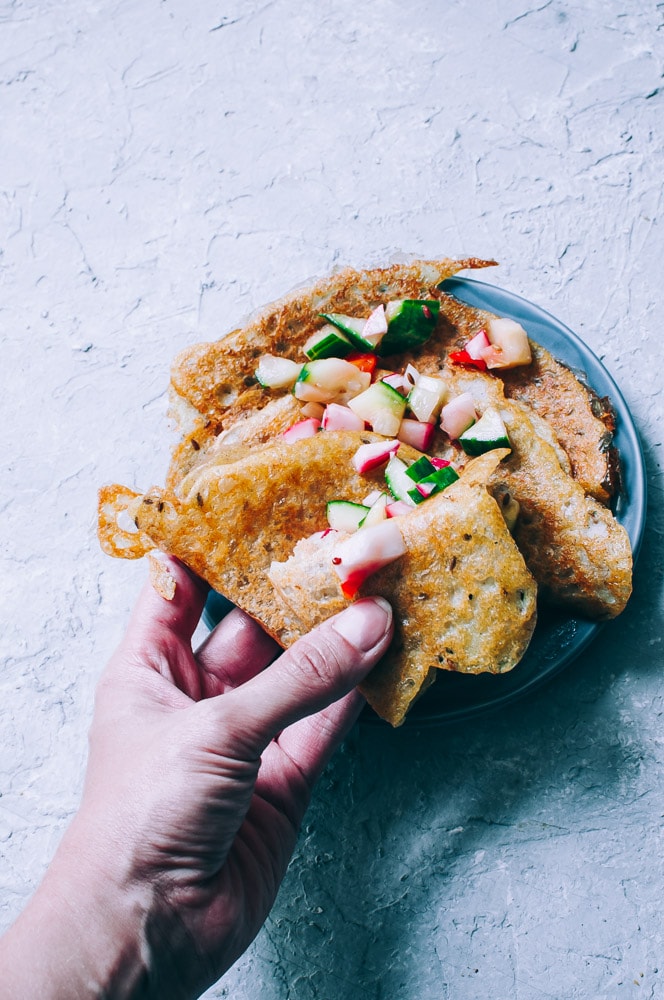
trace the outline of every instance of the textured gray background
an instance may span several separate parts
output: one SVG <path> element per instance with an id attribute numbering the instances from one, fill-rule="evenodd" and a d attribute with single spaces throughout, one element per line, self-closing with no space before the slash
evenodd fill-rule
<path id="1" fill-rule="evenodd" d="M 649 475 L 650 513 L 633 599 L 623 617 L 605 629 L 588 655 L 543 690 L 497 715 L 453 728 L 357 729 L 320 784 L 288 875 L 268 924 L 241 962 L 208 995 L 239 1000 L 439 1000 L 664 997 L 663 889 L 664 687 L 662 633 L 662 192 L 662 19 L 657 3 L 473 0 L 356 3 L 349 0 L 242 0 L 199 4 L 170 0 L 0 0 L 0 333 L 1 353 L 0 919 L 9 923 L 38 881 L 78 800 L 95 679 L 120 635 L 145 569 L 109 560 L 98 551 L 94 530 L 96 488 L 113 480 L 144 487 L 163 479 L 168 451 L 163 418 L 169 363 L 177 348 L 222 334 L 251 310 L 338 263 L 378 263 L 397 253 L 495 256 L 502 264 L 488 279 L 545 307 L 580 334 L 619 382 L 642 435 Z"/>

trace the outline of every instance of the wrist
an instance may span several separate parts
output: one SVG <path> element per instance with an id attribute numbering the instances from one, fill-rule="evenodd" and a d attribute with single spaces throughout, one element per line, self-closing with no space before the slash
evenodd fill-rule
<path id="1" fill-rule="evenodd" d="M 150 908 L 150 899 L 142 887 L 128 882 L 124 885 L 110 866 L 92 857 L 83 831 L 75 820 L 65 837 L 43 881 L 25 910 L 0 944 L 0 964 L 4 969 L 0 998 L 10 997 L 14 1000 L 28 1000 L 38 996 L 44 1000 L 94 999 L 133 1000 L 150 996 L 147 987 L 151 973 L 151 954 L 146 942 L 145 928 Z"/>

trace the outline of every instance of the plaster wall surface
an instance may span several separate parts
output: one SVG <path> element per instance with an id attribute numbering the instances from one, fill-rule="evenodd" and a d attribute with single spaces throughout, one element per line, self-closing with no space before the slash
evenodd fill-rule
<path id="1" fill-rule="evenodd" d="M 249 951 L 206 996 L 239 1000 L 545 1000 L 664 997 L 663 890 L 664 712 L 662 450 L 663 46 L 662 6 L 651 2 L 478 0 L 352 3 L 348 0 L 240 0 L 211 4 L 140 0 L 0 0 L 0 817 L 0 924 L 7 925 L 26 904 L 80 798 L 95 682 L 119 638 L 144 575 L 143 565 L 111 561 L 99 551 L 95 534 L 96 489 L 109 480 L 144 488 L 164 478 L 170 440 L 164 429 L 169 363 L 180 347 L 224 334 L 257 307 L 340 264 L 377 264 L 398 254 L 495 257 L 501 264 L 486 279 L 543 306 L 579 334 L 618 381 L 641 435 L 649 479 L 649 515 L 631 603 L 576 663 L 541 691 L 500 711 L 454 727 L 357 727 L 319 784 L 273 913 Z"/>

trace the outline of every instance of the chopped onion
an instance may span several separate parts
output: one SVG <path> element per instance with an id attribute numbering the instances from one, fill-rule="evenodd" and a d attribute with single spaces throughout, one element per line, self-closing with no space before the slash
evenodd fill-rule
<path id="1" fill-rule="evenodd" d="M 265 388 L 290 388 L 295 384 L 303 365 L 286 358 L 269 355 L 265 355 L 260 358 L 256 372 L 256 378 Z"/>
<path id="2" fill-rule="evenodd" d="M 488 368 L 511 368 L 531 363 L 532 359 L 527 333 L 521 325 L 515 321 L 508 318 L 494 318 L 489 321 L 488 328 L 488 337 L 491 345 L 486 348 L 486 355 L 482 354 Z"/>

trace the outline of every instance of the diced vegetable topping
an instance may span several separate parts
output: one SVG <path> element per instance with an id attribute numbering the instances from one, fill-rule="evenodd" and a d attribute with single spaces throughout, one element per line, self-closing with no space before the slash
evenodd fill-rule
<path id="1" fill-rule="evenodd" d="M 460 435 L 476 422 L 477 416 L 474 400 L 470 393 L 462 393 L 443 407 L 441 413 L 441 427 L 453 441 L 458 439 Z"/>
<path id="2" fill-rule="evenodd" d="M 421 451 L 427 451 L 431 446 L 435 433 L 435 424 L 404 418 L 401 422 L 397 436 L 399 440 Z"/>
<path id="3" fill-rule="evenodd" d="M 406 474 L 407 464 L 396 456 L 393 456 L 388 463 L 385 474 L 386 482 L 391 493 L 395 499 L 404 503 L 412 507 L 415 503 L 409 495 L 409 492 L 413 485 L 412 481 Z"/>
<path id="4" fill-rule="evenodd" d="M 303 365 L 294 387 L 295 396 L 302 401 L 327 402 L 340 398 L 347 399 L 360 393 L 370 385 L 371 377 L 369 373 L 363 372 L 345 360 L 337 358 L 327 358 L 311 361 Z"/>
<path id="5" fill-rule="evenodd" d="M 493 351 L 487 350 L 484 356 L 489 368 L 510 368 L 532 363 L 532 357 L 527 334 L 521 325 L 513 320 L 506 318 L 494 318 L 489 321 L 488 328 L 488 335 Z"/>
<path id="6" fill-rule="evenodd" d="M 339 500 L 328 501 L 326 507 L 327 519 L 331 529 L 351 533 L 356 531 L 369 513 L 371 507 L 349 501 Z"/>
<path id="7" fill-rule="evenodd" d="M 382 491 L 371 506 L 368 513 L 359 527 L 363 528 L 370 527 L 386 519 L 387 516 L 386 509 L 389 499 L 387 494 Z"/>
<path id="8" fill-rule="evenodd" d="M 337 313 L 321 313 L 321 317 L 338 329 L 349 339 L 356 349 L 365 352 L 371 352 L 373 349 L 373 344 L 364 338 L 363 331 L 366 324 L 366 319 L 352 317 Z"/>
<path id="9" fill-rule="evenodd" d="M 405 470 L 405 474 L 416 486 L 408 488 L 408 495 L 410 499 L 417 503 L 446 488 L 459 478 L 458 473 L 448 462 L 442 465 L 435 465 L 427 456 L 423 456 Z"/>
<path id="10" fill-rule="evenodd" d="M 455 364 L 473 368 L 481 371 L 485 371 L 487 367 L 486 361 L 481 358 L 472 358 L 466 349 L 462 349 L 458 351 L 450 352 L 448 356 L 449 361 Z"/>
<path id="11" fill-rule="evenodd" d="M 436 325 L 440 309 L 439 300 L 406 300 L 389 302 L 385 309 L 388 327 L 380 345 L 381 355 L 386 356 L 412 349 L 424 343 L 431 337 Z"/>
<path id="12" fill-rule="evenodd" d="M 385 311 L 385 307 L 381 304 L 371 313 L 364 326 L 361 332 L 363 339 L 369 342 L 376 350 L 387 331 L 388 327 Z"/>
<path id="13" fill-rule="evenodd" d="M 344 406 L 330 401 L 325 408 L 322 420 L 322 429 L 327 431 L 344 430 L 359 430 L 361 431 L 365 429 L 365 421 L 351 410 L 348 406 Z"/>
<path id="14" fill-rule="evenodd" d="M 363 529 L 351 538 L 346 539 L 334 548 L 332 554 L 332 565 L 340 581 L 344 596 L 350 599 L 355 597 L 360 586 L 371 574 L 405 554 L 406 548 L 396 519 L 386 519 L 377 524 Z"/>
<path id="15" fill-rule="evenodd" d="M 497 448 L 511 448 L 504 421 L 496 408 L 488 407 L 478 422 L 459 436 L 459 441 L 465 452 L 473 457 Z"/>
<path id="16" fill-rule="evenodd" d="M 398 451 L 400 444 L 398 440 L 389 440 L 373 442 L 361 445 L 354 454 L 351 461 L 354 467 L 359 474 L 363 474 L 383 464 L 386 464 L 393 455 Z"/>
<path id="17" fill-rule="evenodd" d="M 284 432 L 282 436 L 287 443 L 291 443 L 306 438 L 314 436 L 319 430 L 321 426 L 321 421 L 315 418 L 308 418 L 294 424 Z"/>
<path id="18" fill-rule="evenodd" d="M 343 358 L 349 354 L 354 348 L 352 343 L 341 331 L 331 324 L 327 324 L 315 332 L 307 341 L 304 346 L 304 353 L 311 360 L 322 358 L 335 357 Z"/>
<path id="19" fill-rule="evenodd" d="M 393 436 L 397 434 L 406 408 L 406 400 L 404 396 L 383 381 L 373 383 L 363 392 L 348 401 L 348 405 L 356 414 L 369 423 L 375 432 L 388 436 Z"/>
<path id="20" fill-rule="evenodd" d="M 445 383 L 440 379 L 424 375 L 419 375 L 413 388 L 408 395 L 408 406 L 410 410 L 419 421 L 428 422 L 434 421 L 439 414 L 447 394 Z"/>
<path id="21" fill-rule="evenodd" d="M 300 374 L 303 365 L 286 358 L 269 355 L 264 355 L 260 359 L 256 373 L 256 377 L 260 384 L 266 388 L 291 388 Z"/>

